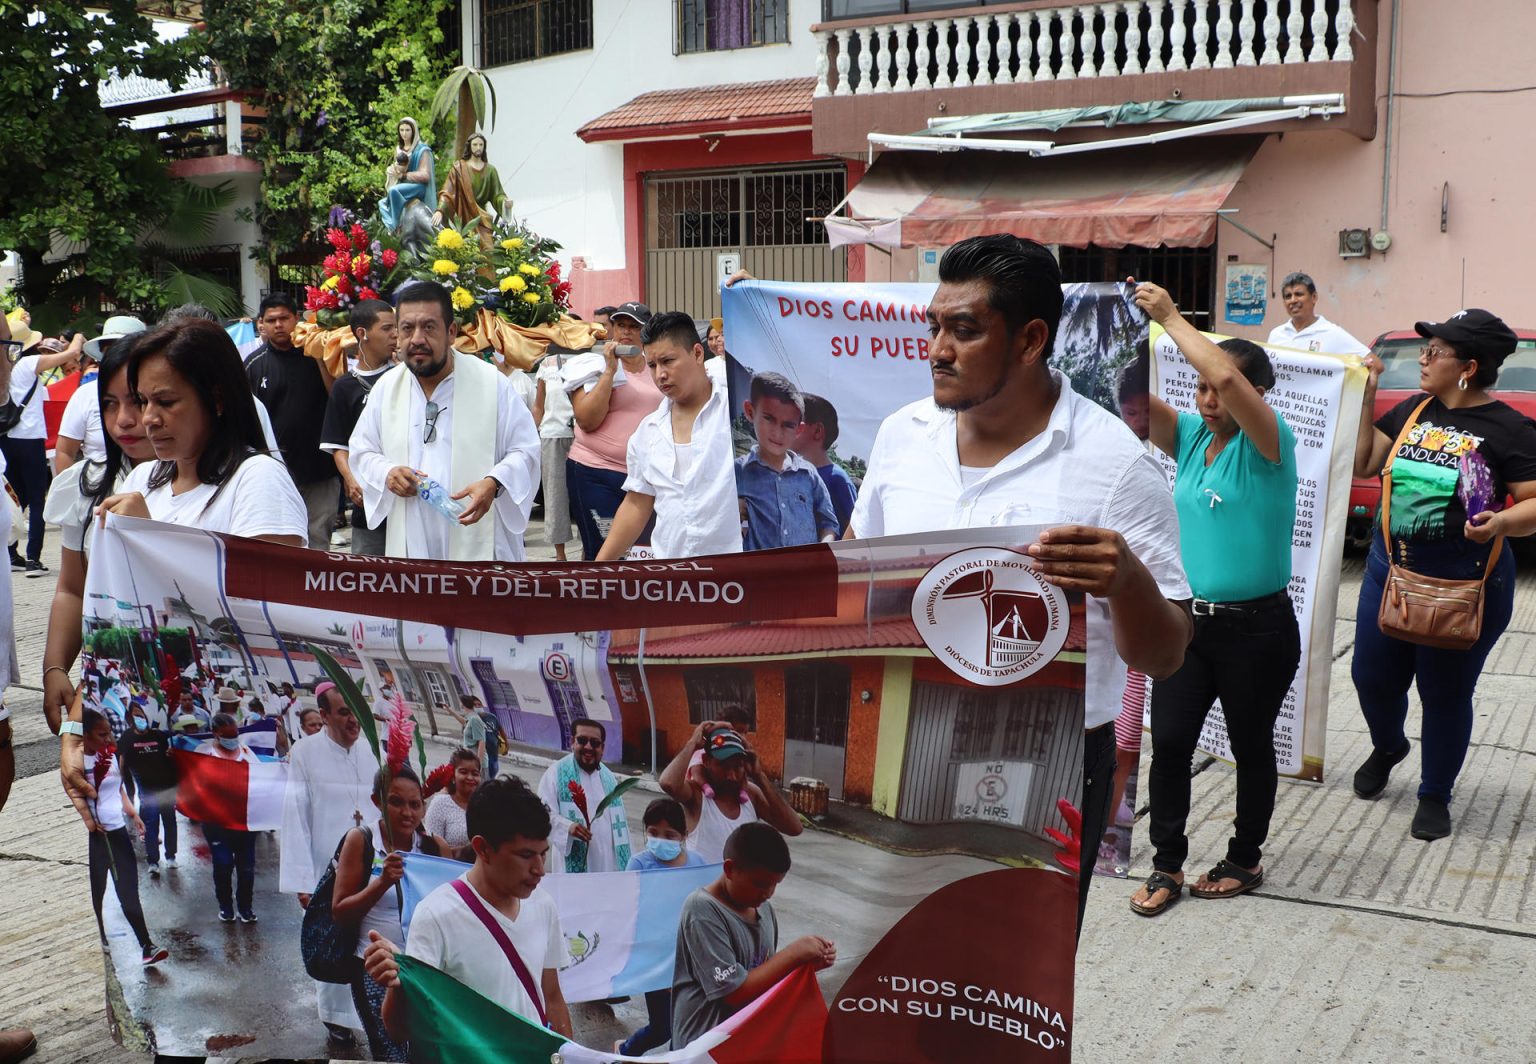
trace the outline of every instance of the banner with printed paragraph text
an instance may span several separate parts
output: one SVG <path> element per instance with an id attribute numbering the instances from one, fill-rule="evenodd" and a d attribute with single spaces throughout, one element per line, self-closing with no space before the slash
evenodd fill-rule
<path id="1" fill-rule="evenodd" d="M 1366 373 L 1355 356 L 1334 356 L 1263 345 L 1273 364 L 1277 382 L 1264 398 L 1288 424 L 1296 438 L 1297 502 L 1292 544 L 1292 576 L 1289 591 L 1302 634 L 1301 661 L 1276 723 L 1275 744 L 1279 774 L 1319 783 L 1324 777 L 1327 715 L 1341 556 L 1344 547 L 1354 453 Z M 1154 330 L 1156 394 L 1179 411 L 1193 412 L 1197 375 L 1168 336 L 1159 328 Z M 1202 731 L 1199 748 L 1221 759 L 1231 761 L 1223 715 L 1213 708 Z M 1172 480 L 1175 472 L 1173 459 L 1155 451 Z M 1226 336 L 1206 334 L 1217 343 Z"/>
<path id="2" fill-rule="evenodd" d="M 972 1059 L 1063 1060 L 1071 1047 L 1076 877 L 1062 866 L 1077 844 L 1058 804 L 1082 794 L 1085 603 L 1039 579 L 1023 551 L 1039 528 L 998 527 L 665 562 L 482 564 L 354 557 L 114 516 L 97 533 L 86 585 L 82 663 L 88 721 L 145 771 L 161 737 L 176 786 L 146 776 L 135 801 L 161 828 L 154 876 L 135 834 L 136 884 L 119 873 L 102 906 L 114 1030 L 123 1044 L 175 1056 L 311 1059 L 333 1056 L 325 1022 L 351 1030 L 364 1056 L 377 1006 L 365 984 L 315 983 L 301 953 L 302 899 L 323 898 L 327 866 L 356 826 L 389 840 L 367 732 L 350 739 L 351 714 L 312 715 L 330 675 L 357 691 L 374 728 L 412 726 L 427 737 L 423 779 L 446 764 L 467 726 L 459 705 L 478 698 L 508 742 L 498 773 L 534 782 L 570 750 L 577 720 L 601 723 L 614 778 L 642 777 L 620 800 L 634 853 L 646 851 L 645 808 L 661 796 L 659 771 L 692 749 L 699 724 L 734 713 L 763 802 L 752 815 L 783 826 L 792 866 L 772 897 L 780 950 L 809 935 L 834 941 L 837 961 L 819 972 L 804 967 L 662 1058 L 683 1061 L 943 1062 L 957 1045 Z M 702 869 L 581 873 L 551 857 L 522 897 L 547 899 L 564 949 L 557 984 L 570 1003 L 574 1039 L 545 1030 L 477 979 L 474 962 L 496 946 L 478 923 L 448 939 L 444 963 L 402 970 L 411 1009 L 449 1010 L 418 1018 L 410 1059 L 624 1060 L 608 1048 L 647 1025 L 645 994 L 673 986 L 685 928 L 684 901 L 721 874 L 717 856 Z M 412 852 L 400 888 L 373 900 L 361 926 L 410 940 L 428 898 L 459 898 L 453 883 L 470 865 Z M 278 730 L 292 732 L 285 759 L 249 750 Z M 386 804 L 413 799 L 412 784 L 397 779 Z M 890 882 L 923 882 L 920 895 L 890 895 Z"/>

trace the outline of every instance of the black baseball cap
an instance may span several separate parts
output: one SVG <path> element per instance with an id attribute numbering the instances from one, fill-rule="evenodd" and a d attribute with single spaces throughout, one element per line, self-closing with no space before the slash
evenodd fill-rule
<path id="1" fill-rule="evenodd" d="M 612 305 L 598 306 L 594 311 L 594 315 L 611 315 L 617 308 Z"/>
<path id="2" fill-rule="evenodd" d="M 1499 364 L 1514 351 L 1517 345 L 1517 335 L 1503 320 L 1483 309 L 1471 308 L 1459 311 L 1443 322 L 1420 321 L 1415 324 L 1415 331 L 1422 337 L 1443 339 L 1462 359 L 1474 359 L 1486 363 Z"/>
<path id="3" fill-rule="evenodd" d="M 630 318 L 642 326 L 648 323 L 652 316 L 651 310 L 645 304 L 633 301 L 623 303 L 609 312 L 610 320 L 621 316 Z"/>

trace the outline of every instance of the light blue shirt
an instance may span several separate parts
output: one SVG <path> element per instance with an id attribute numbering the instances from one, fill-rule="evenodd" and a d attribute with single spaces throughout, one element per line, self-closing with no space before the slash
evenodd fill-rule
<path id="1" fill-rule="evenodd" d="M 758 447 L 754 446 L 749 453 L 736 459 L 736 485 L 738 497 L 746 503 L 746 526 L 744 530 L 744 548 L 749 551 L 816 543 L 827 533 L 837 535 L 841 531 L 829 492 L 816 467 L 791 451 L 786 453 L 782 471 L 775 471 L 760 460 Z"/>

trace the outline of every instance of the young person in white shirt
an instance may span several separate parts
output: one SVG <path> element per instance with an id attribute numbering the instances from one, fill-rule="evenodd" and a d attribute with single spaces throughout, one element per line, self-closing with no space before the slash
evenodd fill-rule
<path id="1" fill-rule="evenodd" d="M 595 560 L 610 561 L 624 557 L 642 533 L 654 512 L 657 520 L 650 544 L 657 559 L 741 552 L 742 542 L 732 450 L 729 403 L 724 386 L 716 384 L 704 366 L 704 349 L 692 318 L 677 311 L 652 316 L 641 332 L 647 367 L 663 398 L 657 409 L 643 418 L 628 441 L 625 495 Z"/>
<path id="2" fill-rule="evenodd" d="M 25 570 L 27 577 L 40 577 L 49 572 L 40 560 L 45 524 L 43 511 L 50 475 L 46 451 L 46 428 L 44 406 L 48 393 L 40 377 L 56 367 L 68 368 L 79 358 L 84 339 L 78 335 L 63 352 L 29 353 L 42 339 L 41 334 L 29 329 L 23 342 L 23 353 L 10 367 L 8 399 L 20 409 L 19 419 L 0 439 L 0 452 L 5 460 L 5 473 L 29 519 L 25 539 L 25 560 L 13 546 L 10 552 L 12 571 Z"/>
<path id="3" fill-rule="evenodd" d="M 1082 838 L 1093 846 L 1106 826 L 1114 765 L 1113 721 L 1120 711 L 1127 665 L 1158 679 L 1172 674 L 1181 664 L 1192 630 L 1187 601 L 1191 596 L 1180 562 L 1176 512 L 1166 479 L 1144 446 L 1119 419 L 1073 391 L 1067 376 L 1048 366 L 1062 309 L 1060 270 L 1050 252 L 1037 242 L 996 234 L 963 241 L 946 250 L 939 265 L 940 284 L 928 308 L 933 397 L 910 404 L 885 419 L 875 441 L 848 531 L 858 538 L 990 525 L 1043 525 L 1047 528 L 1027 550 L 1039 575 L 1062 588 L 1089 596 Z M 1086 904 L 1089 875 L 1080 878 L 1079 927 Z"/>
<path id="4" fill-rule="evenodd" d="M 551 822 L 546 805 L 519 778 L 503 777 L 482 783 L 470 800 L 466 818 L 475 863 L 462 877 L 433 891 L 415 907 L 404 951 L 409 956 L 435 967 L 510 1012 L 572 1038 L 571 1016 L 557 974 L 571 962 L 552 895 L 535 890 L 546 872 Z M 381 1016 L 391 1039 L 402 1043 L 409 1037 L 407 1012 L 400 988 L 398 946 L 372 929 L 363 959 L 368 976 L 386 989 Z"/>
<path id="5" fill-rule="evenodd" d="M 1364 355 L 1369 353 L 1369 348 L 1339 326 L 1316 313 L 1318 295 L 1314 280 L 1305 272 L 1293 272 L 1284 279 L 1281 288 L 1281 296 L 1289 318 L 1270 332 L 1268 342 L 1272 345 L 1335 355 Z"/>

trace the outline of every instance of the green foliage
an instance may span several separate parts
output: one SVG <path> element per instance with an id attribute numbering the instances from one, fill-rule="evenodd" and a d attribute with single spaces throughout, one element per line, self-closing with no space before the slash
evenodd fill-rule
<path id="1" fill-rule="evenodd" d="M 262 201 L 256 213 L 267 261 L 275 264 L 280 253 L 311 248 L 333 204 L 348 204 L 369 213 L 384 191 L 384 171 L 394 151 L 398 118 L 409 116 L 425 123 L 437 87 L 457 59 L 443 55 L 442 15 L 454 7 L 452 0 L 319 0 L 301 5 L 288 0 L 205 0 L 205 30 L 192 35 L 219 64 L 232 86 L 256 92 L 268 112 L 265 137 L 247 152 L 264 166 Z M 452 125 L 446 118 L 423 128 L 423 138 L 432 147 L 440 181 L 453 161 L 448 150 Z"/>
<path id="2" fill-rule="evenodd" d="M 6 159 L 6 174 L 0 182 L 0 247 L 17 251 L 23 263 L 22 301 L 33 311 L 34 325 L 46 331 L 80 315 L 92 316 L 103 295 L 125 306 L 158 302 L 154 272 L 135 251 L 146 216 L 162 215 L 175 187 L 154 140 L 103 111 L 98 86 L 112 77 L 138 75 L 180 86 L 195 62 L 196 50 L 185 41 L 162 43 L 133 0 L 96 0 L 91 14 L 76 0 L 0 0 L 0 47 L 6 73 L 0 80 L 0 158 Z M 62 262 L 43 262 L 57 243 L 67 252 Z"/>

